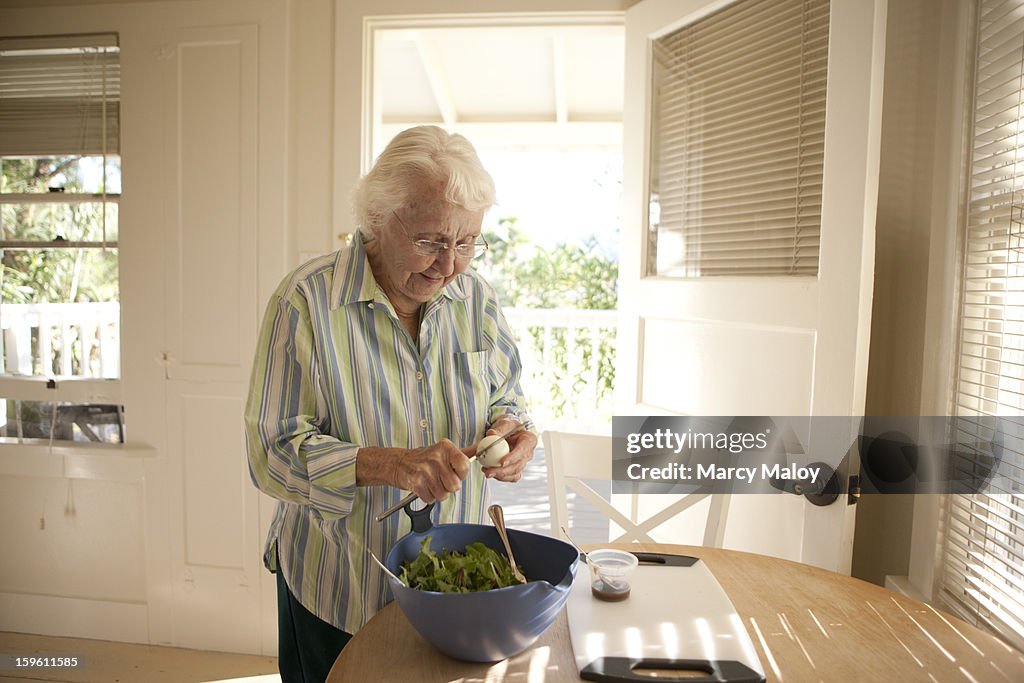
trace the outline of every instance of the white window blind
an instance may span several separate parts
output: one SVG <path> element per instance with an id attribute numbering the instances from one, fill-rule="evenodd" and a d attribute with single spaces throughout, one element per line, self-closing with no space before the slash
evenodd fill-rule
<path id="1" fill-rule="evenodd" d="M 820 226 L 829 18 L 829 0 L 741 0 L 654 41 L 651 186 L 647 275 L 687 277 L 727 275 L 759 276 L 817 274 Z"/>
<path id="2" fill-rule="evenodd" d="M 1008 415 L 1007 426 L 1020 425 L 1024 410 L 1024 141 L 1021 137 L 1024 107 L 1024 0 L 980 0 L 978 9 L 976 65 L 968 181 L 958 380 L 956 387 L 956 413 L 963 416 L 984 415 Z M 998 486 L 982 494 L 956 494 L 949 496 L 940 597 L 957 614 L 998 634 L 1024 649 L 1024 462 L 1020 440 L 1006 438 Z M 971 435 L 958 435 L 963 448 L 976 439 Z"/>
<path id="3" fill-rule="evenodd" d="M 0 156 L 35 156 L 72 154 L 89 155 L 118 154 L 119 132 L 120 72 L 116 35 L 85 35 L 24 39 L 0 39 Z"/>

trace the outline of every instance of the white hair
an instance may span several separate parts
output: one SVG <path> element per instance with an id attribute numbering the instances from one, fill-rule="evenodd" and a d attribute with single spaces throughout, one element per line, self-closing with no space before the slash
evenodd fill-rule
<path id="1" fill-rule="evenodd" d="M 406 205 L 411 198 L 426 186 L 444 185 L 444 200 L 471 211 L 485 210 L 494 205 L 496 200 L 493 180 L 480 161 L 472 144 L 461 134 L 451 134 L 436 126 L 418 126 L 404 131 L 395 136 L 380 155 L 371 170 L 358 181 L 353 194 L 353 209 L 358 229 L 368 237 L 372 236 L 394 211 Z"/>

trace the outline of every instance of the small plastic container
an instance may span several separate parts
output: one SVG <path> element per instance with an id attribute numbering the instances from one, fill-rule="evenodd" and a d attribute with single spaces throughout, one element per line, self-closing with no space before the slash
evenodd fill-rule
<path id="1" fill-rule="evenodd" d="M 613 549 L 600 549 L 587 553 L 587 562 L 590 569 L 590 577 L 593 596 L 598 599 L 611 602 L 621 601 L 628 598 L 631 590 L 631 578 L 633 573 L 638 565 L 638 558 L 631 553 Z"/>

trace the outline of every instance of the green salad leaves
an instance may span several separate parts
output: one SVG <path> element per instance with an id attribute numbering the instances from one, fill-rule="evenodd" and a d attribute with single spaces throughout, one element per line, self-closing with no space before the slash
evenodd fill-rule
<path id="1" fill-rule="evenodd" d="M 431 537 L 426 537 L 421 545 L 420 552 L 414 560 L 403 563 L 400 579 L 407 586 L 421 590 L 449 593 L 460 593 L 490 590 L 518 584 L 507 558 L 479 541 L 468 545 L 464 552 L 445 552 L 439 555 L 430 550 Z"/>

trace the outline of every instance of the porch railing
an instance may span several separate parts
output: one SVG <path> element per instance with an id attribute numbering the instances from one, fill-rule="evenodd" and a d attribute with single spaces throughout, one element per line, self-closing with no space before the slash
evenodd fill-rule
<path id="1" fill-rule="evenodd" d="M 523 384 L 535 421 L 543 429 L 600 429 L 610 424 L 614 375 L 615 339 L 617 313 L 613 310 L 543 309 L 507 308 L 504 314 L 517 336 L 524 369 Z M 3 336 L 3 352 L 0 356 L 0 369 L 4 374 L 64 377 L 107 378 L 120 376 L 119 303 L 27 304 L 0 304 L 0 330 Z"/>
<path id="2" fill-rule="evenodd" d="M 114 378 L 120 376 L 120 309 L 118 301 L 96 303 L 0 304 L 0 330 L 3 336 L 3 352 L 0 356 L 0 371 L 6 374 L 50 377 Z"/>
<path id="3" fill-rule="evenodd" d="M 524 372 L 522 383 L 534 419 L 540 428 L 581 431 L 610 430 L 613 407 L 613 396 L 617 315 L 616 310 L 541 309 L 509 308 L 504 311 L 509 324 L 517 336 Z"/>

